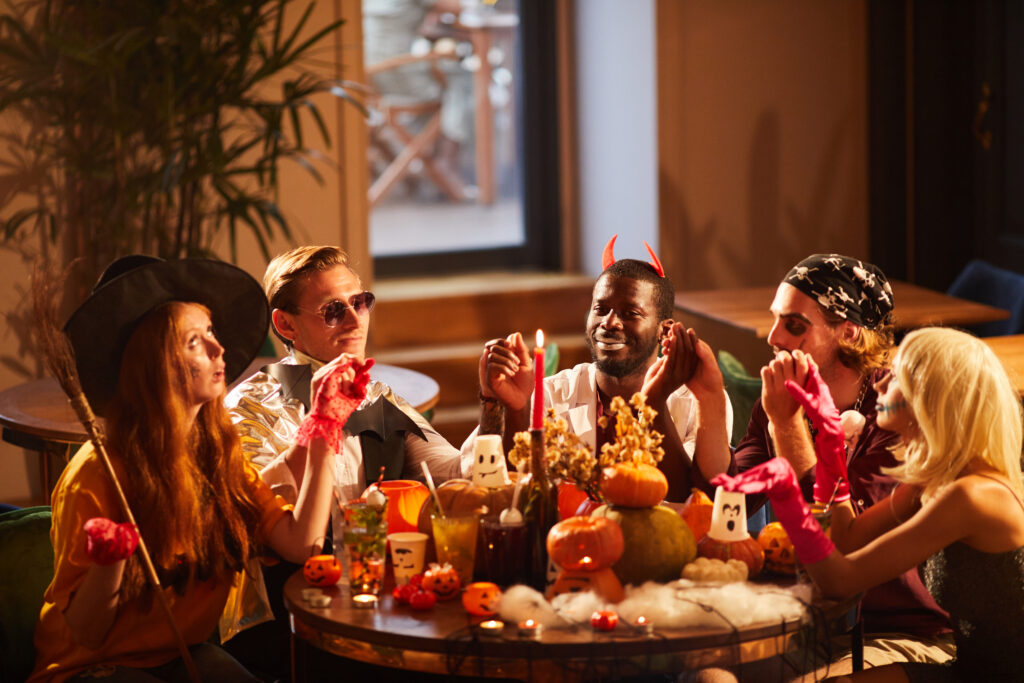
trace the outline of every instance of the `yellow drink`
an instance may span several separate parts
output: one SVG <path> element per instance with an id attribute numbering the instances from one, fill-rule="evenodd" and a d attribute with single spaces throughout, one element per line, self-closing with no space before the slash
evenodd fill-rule
<path id="1" fill-rule="evenodd" d="M 458 574 L 463 586 L 467 585 L 472 581 L 479 520 L 478 516 L 442 517 L 432 514 L 432 523 L 435 546 L 439 563 L 450 563 Z"/>

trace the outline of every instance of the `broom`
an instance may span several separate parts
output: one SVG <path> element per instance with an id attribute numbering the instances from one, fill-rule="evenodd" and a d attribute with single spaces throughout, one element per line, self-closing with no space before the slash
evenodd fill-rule
<path id="1" fill-rule="evenodd" d="M 68 397 L 71 406 L 106 468 L 116 491 L 121 509 L 127 521 L 135 525 L 135 519 L 110 460 L 105 446 L 101 428 L 80 385 L 73 350 L 68 339 L 56 322 L 56 288 L 64 282 L 64 277 L 52 277 L 48 269 L 38 261 L 32 271 L 31 289 L 36 341 L 46 363 Z M 138 547 L 147 577 L 157 597 L 173 633 L 182 658 L 193 683 L 201 683 L 201 679 L 189 652 L 188 647 L 174 619 L 169 602 L 163 591 L 156 571 L 144 540 L 140 534 Z"/>

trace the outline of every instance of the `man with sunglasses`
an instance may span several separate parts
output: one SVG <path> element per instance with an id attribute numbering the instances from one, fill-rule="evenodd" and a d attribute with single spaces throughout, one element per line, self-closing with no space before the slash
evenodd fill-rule
<path id="1" fill-rule="evenodd" d="M 269 264 L 262 282 L 272 309 L 272 329 L 289 349 L 289 356 L 253 375 L 230 392 L 226 403 L 241 433 L 243 450 L 262 470 L 261 476 L 277 492 L 293 503 L 305 465 L 292 446 L 297 431 L 320 380 L 337 363 L 352 357 L 363 361 L 374 294 L 364 290 L 358 277 L 349 267 L 346 252 L 331 246 L 304 246 L 279 255 Z M 462 476 L 459 454 L 414 408 L 381 382 L 371 382 L 363 408 L 374 404 L 392 412 L 392 422 L 400 422 L 405 435 L 382 450 L 377 435 L 349 433 L 349 426 L 359 423 L 358 410 L 347 426 L 343 452 L 338 454 L 335 468 L 335 490 L 342 501 L 358 497 L 368 484 L 376 480 L 383 465 L 388 479 L 403 478 L 423 480 L 421 462 L 425 462 L 437 482 Z"/>

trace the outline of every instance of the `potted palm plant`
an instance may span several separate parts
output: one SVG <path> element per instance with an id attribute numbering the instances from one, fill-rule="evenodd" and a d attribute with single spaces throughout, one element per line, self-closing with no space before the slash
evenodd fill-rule
<path id="1" fill-rule="evenodd" d="M 65 295 L 69 306 L 82 299 L 103 266 L 117 256 L 138 251 L 167 258 L 210 255 L 215 236 L 226 234 L 232 260 L 239 237 L 254 239 L 266 256 L 270 240 L 292 235 L 276 201 L 280 163 L 295 160 L 320 181 L 307 129 L 312 128 L 318 145 L 330 142 L 315 96 L 327 92 L 353 101 L 344 85 L 316 74 L 317 53 L 341 22 L 312 26 L 313 4 L 294 0 L 11 0 L 0 22 L 0 227 L 3 246 L 57 264 L 75 263 Z"/>

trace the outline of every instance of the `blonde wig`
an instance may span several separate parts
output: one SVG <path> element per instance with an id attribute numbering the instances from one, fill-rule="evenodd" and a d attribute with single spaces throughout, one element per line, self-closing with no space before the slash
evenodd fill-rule
<path id="1" fill-rule="evenodd" d="M 947 328 L 925 328 L 909 333 L 899 347 L 893 366 L 894 375 L 918 426 L 917 433 L 910 438 L 899 455 L 901 464 L 886 471 L 900 480 L 922 486 L 922 501 L 927 501 L 956 478 L 976 456 L 1006 476 L 1018 496 L 1024 497 L 1021 470 L 1022 436 L 1022 417 L 1021 402 L 1000 361 L 986 344 L 967 333 Z"/>

